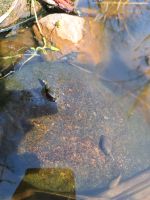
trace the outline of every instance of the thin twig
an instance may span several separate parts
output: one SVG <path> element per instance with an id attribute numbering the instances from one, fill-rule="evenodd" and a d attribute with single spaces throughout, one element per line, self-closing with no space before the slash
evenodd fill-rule
<path id="1" fill-rule="evenodd" d="M 36 11 L 35 7 L 35 3 L 34 0 L 31 1 L 34 12 L 36 22 L 41 35 L 42 37 L 43 35 L 43 33 L 39 23 Z"/>
<path id="2" fill-rule="evenodd" d="M 0 33 L 8 31 L 14 29 L 14 28 L 24 24 L 25 23 L 30 21 L 34 19 L 36 17 L 33 16 L 25 20 L 14 25 L 10 26 L 6 28 L 0 29 Z"/>

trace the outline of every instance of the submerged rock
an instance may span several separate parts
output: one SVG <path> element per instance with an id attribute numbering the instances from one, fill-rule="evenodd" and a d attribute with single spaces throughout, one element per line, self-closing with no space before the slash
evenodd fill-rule
<path id="1" fill-rule="evenodd" d="M 84 24 L 84 19 L 77 16 L 74 16 L 66 14 L 51 14 L 45 17 L 40 20 L 40 24 L 43 29 L 43 33 L 47 35 L 49 39 L 53 39 L 53 35 L 57 34 L 58 37 L 64 40 L 68 40 L 72 42 L 72 43 L 76 43 L 80 41 L 81 40 L 83 36 Z M 57 27 L 55 25 L 58 21 L 60 25 L 61 26 Z"/>
<path id="2" fill-rule="evenodd" d="M 95 21 L 92 17 L 84 17 L 84 18 L 76 16 L 72 16 L 68 14 L 51 14 L 39 20 L 43 35 L 46 39 L 48 43 L 51 43 L 61 50 L 61 56 L 64 55 L 69 54 L 73 52 L 79 52 L 77 58 L 77 60 L 81 63 L 91 65 L 95 65 L 101 62 L 104 51 L 104 28 L 103 24 L 100 23 Z M 41 35 L 37 26 L 38 25 L 34 25 L 33 28 L 35 35 L 37 40 L 41 43 L 42 39 Z M 47 59 L 52 60 L 51 55 Z M 59 24 L 59 26 L 56 25 Z"/>

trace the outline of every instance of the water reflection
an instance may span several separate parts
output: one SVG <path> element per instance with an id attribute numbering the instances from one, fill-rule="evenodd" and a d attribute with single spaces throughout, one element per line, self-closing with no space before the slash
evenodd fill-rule
<path id="1" fill-rule="evenodd" d="M 52 115 L 57 113 L 57 105 L 54 101 L 53 103 L 46 101 L 43 97 L 41 93 L 41 88 L 36 88 L 38 89 L 27 90 L 17 91 L 8 91 L 7 89 L 7 94 L 9 94 L 10 98 L 8 102 L 7 101 L 4 102 L 7 103 L 7 107 L 3 105 L 1 105 L 1 110 L 2 108 L 1 114 L 2 120 L 0 126 L 4 134 L 1 135 L 1 147 L 0 152 L 1 158 L 4 157 L 15 151 L 17 151 L 17 147 L 23 138 L 29 130 L 31 130 L 33 125 L 30 123 L 30 119 L 35 118 L 46 115 Z M 2 97 L 6 100 L 6 97 L 7 96 L 2 95 L 6 92 L 2 92 L 4 93 L 1 93 Z M 19 112 L 22 111 L 22 113 Z"/>
<path id="2" fill-rule="evenodd" d="M 43 97 L 41 93 L 41 88 L 38 88 L 30 90 L 7 90 L 5 86 L 5 81 L 4 79 L 0 81 L 1 90 L 0 93 L 1 96 L 0 101 L 1 99 L 0 110 L 1 108 L 0 117 L 0 175 L 1 188 L 0 193 L 2 197 L 4 193 L 4 198 L 6 198 L 5 191 L 7 187 L 7 196 L 11 195 L 13 189 L 18 182 L 20 175 L 24 174 L 24 170 L 26 169 L 25 159 L 27 163 L 32 163 L 32 166 L 39 166 L 39 162 L 37 156 L 31 153 L 25 153 L 21 155 L 17 155 L 19 145 L 24 138 L 27 133 L 33 129 L 33 124 L 29 121 L 33 118 L 37 118 L 41 116 L 48 115 L 52 115 L 57 113 L 57 104 L 46 101 Z M 13 161 L 8 159 L 11 155 L 13 157 Z M 21 174 L 18 174 L 19 170 Z"/>

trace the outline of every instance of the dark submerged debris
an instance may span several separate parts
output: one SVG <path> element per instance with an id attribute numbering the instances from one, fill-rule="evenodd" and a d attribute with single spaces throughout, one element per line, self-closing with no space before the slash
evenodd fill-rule
<path id="1" fill-rule="evenodd" d="M 109 138 L 103 135 L 100 136 L 99 147 L 101 151 L 102 149 L 102 151 L 105 155 L 106 156 L 110 156 L 114 161 L 114 158 L 113 158 L 111 150 L 112 150 L 112 144 Z"/>
<path id="2" fill-rule="evenodd" d="M 0 72 L 0 80 L 5 78 L 13 74 L 15 71 L 13 70 L 7 71 L 9 70 L 5 70 L 5 71 Z"/>
<path id="3" fill-rule="evenodd" d="M 45 98 L 51 102 L 56 102 L 56 98 L 52 96 L 52 90 L 48 85 L 48 83 L 44 80 L 39 79 L 39 81 L 42 86 L 43 87 L 41 93 L 42 91 L 42 94 Z"/>

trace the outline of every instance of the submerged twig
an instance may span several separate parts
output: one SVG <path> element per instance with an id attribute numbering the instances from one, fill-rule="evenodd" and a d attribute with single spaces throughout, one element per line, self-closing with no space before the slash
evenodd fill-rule
<path id="1" fill-rule="evenodd" d="M 43 34 L 41 29 L 38 19 L 35 7 L 35 2 L 34 1 L 36 0 L 31 0 L 31 2 L 34 12 L 35 19 L 40 33 L 43 37 Z"/>
<path id="2" fill-rule="evenodd" d="M 38 56 L 37 51 L 34 51 L 32 55 L 31 53 L 31 55 L 28 59 L 23 62 L 19 68 L 20 71 L 22 67 L 33 58 L 36 56 Z"/>
<path id="3" fill-rule="evenodd" d="M 119 10 L 121 3 L 122 0 L 119 0 L 117 7 L 117 12 Z"/>
<path id="4" fill-rule="evenodd" d="M 145 42 L 145 41 L 150 39 L 150 34 L 148 34 L 145 38 L 144 36 L 144 40 L 143 38 L 134 49 L 134 51 L 136 51 L 140 48 L 141 44 Z"/>
<path id="5" fill-rule="evenodd" d="M 89 74 L 93 74 L 94 73 L 89 70 L 85 69 L 82 67 L 74 63 L 70 62 L 67 63 L 77 68 L 82 71 L 83 71 Z"/>
<path id="6" fill-rule="evenodd" d="M 10 71 L 4 75 L 3 76 L 0 72 L 0 80 L 5 78 L 11 75 L 16 71 L 14 70 L 12 70 Z"/>
<path id="7" fill-rule="evenodd" d="M 43 48 L 47 47 L 46 46 L 46 42 L 47 44 L 46 39 L 47 38 L 45 38 L 40 25 L 36 11 L 35 6 L 35 0 L 31 0 L 31 2 L 34 12 L 36 23 L 40 33 L 42 37 L 44 47 L 43 45 Z"/>
<path id="8" fill-rule="evenodd" d="M 0 29 L 0 33 L 9 31 L 15 28 L 16 27 L 17 27 L 26 23 L 34 19 L 36 17 L 33 16 L 25 20 L 14 25 L 10 26 L 9 27 Z"/>
<path id="9" fill-rule="evenodd" d="M 118 84 L 128 82 L 136 81 L 138 79 L 143 77 L 144 76 L 143 72 L 142 74 L 140 74 L 137 76 L 129 79 L 123 80 L 114 80 L 108 79 L 99 74 L 97 75 L 95 75 L 103 81 L 109 82 L 113 82 Z M 89 74 L 93 74 L 95 73 L 91 71 L 87 69 L 86 69 L 79 65 L 72 62 L 69 62 L 67 63 L 79 69 L 80 70 Z"/>

